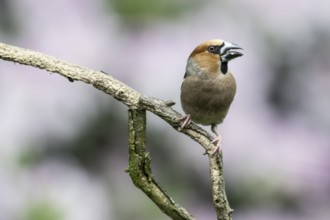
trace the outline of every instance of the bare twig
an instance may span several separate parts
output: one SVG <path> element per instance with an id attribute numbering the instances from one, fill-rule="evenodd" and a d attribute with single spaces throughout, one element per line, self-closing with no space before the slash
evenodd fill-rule
<path id="1" fill-rule="evenodd" d="M 165 192 L 152 176 L 150 162 L 151 164 L 151 158 L 149 152 L 146 151 L 146 114 L 145 110 L 136 110 L 130 109 L 129 112 L 129 172 L 134 184 L 139 188 L 166 214 L 173 219 L 182 220 L 194 220 L 195 218 L 190 215 L 187 211 L 178 204 L 170 197 Z"/>
<path id="2" fill-rule="evenodd" d="M 182 116 L 170 107 L 173 103 L 145 96 L 110 76 L 99 71 L 95 71 L 73 64 L 60 60 L 54 57 L 39 53 L 34 51 L 0 43 L 0 59 L 40 68 L 50 72 L 57 73 L 67 78 L 71 81 L 81 81 L 92 85 L 96 88 L 112 96 L 132 109 L 140 109 L 149 111 L 155 114 L 167 122 L 176 130 L 178 130 L 178 121 Z M 216 154 L 214 157 L 208 154 L 209 158 L 211 180 L 212 184 L 213 201 L 216 211 L 218 220 L 227 220 L 232 219 L 230 215 L 232 211 L 229 205 L 226 197 L 223 172 L 222 154 Z M 184 128 L 181 132 L 185 134 L 203 146 L 208 153 L 212 151 L 214 146 L 211 142 L 212 138 L 207 132 L 195 124 L 191 124 L 188 128 Z M 164 213 L 169 214 L 163 210 L 159 204 L 156 204 L 161 208 Z M 187 213 L 187 218 L 192 216 Z M 183 218 L 173 218 L 176 219 L 185 219 Z"/>

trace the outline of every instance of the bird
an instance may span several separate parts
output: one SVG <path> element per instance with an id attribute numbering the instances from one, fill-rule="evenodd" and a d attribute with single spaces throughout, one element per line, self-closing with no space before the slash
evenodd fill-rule
<path id="1" fill-rule="evenodd" d="M 243 55 L 242 53 L 236 50 L 242 50 L 242 48 L 234 43 L 230 43 L 220 39 L 213 39 L 202 43 L 195 48 L 190 55 L 187 61 L 186 69 L 181 87 L 181 92 L 180 96 L 182 108 L 186 115 L 180 119 L 182 123 L 181 124 L 180 129 L 187 127 L 192 121 L 198 124 L 206 126 L 211 126 L 211 130 L 216 136 L 212 142 L 216 145 L 210 154 L 213 155 L 217 152 L 221 152 L 221 136 L 217 131 L 217 126 L 222 123 L 226 116 L 236 93 L 236 82 L 234 77 L 228 67 L 228 62 Z"/>

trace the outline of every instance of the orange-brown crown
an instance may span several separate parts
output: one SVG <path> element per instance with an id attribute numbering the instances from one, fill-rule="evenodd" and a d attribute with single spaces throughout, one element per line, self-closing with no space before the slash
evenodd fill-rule
<path id="1" fill-rule="evenodd" d="M 222 46 L 224 42 L 222 40 L 218 39 L 215 39 L 204 42 L 196 47 L 191 54 L 189 58 L 193 60 L 203 72 L 214 74 L 218 73 L 221 63 L 219 51 L 218 53 L 210 51 L 211 47 L 217 47 L 218 49 Z"/>
<path id="2" fill-rule="evenodd" d="M 215 39 L 204 42 L 196 47 L 190 55 L 188 60 L 186 73 L 189 75 L 201 75 L 199 74 L 215 75 L 219 73 L 219 71 L 225 74 L 228 72 L 228 62 L 234 59 L 243 55 L 243 54 L 234 50 L 239 49 L 243 49 L 235 44 L 226 42 L 222 40 L 218 39 Z"/>

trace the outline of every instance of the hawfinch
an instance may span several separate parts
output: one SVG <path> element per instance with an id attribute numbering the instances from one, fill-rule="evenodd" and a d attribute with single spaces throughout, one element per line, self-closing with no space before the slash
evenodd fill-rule
<path id="1" fill-rule="evenodd" d="M 218 124 L 222 123 L 234 98 L 236 91 L 236 83 L 234 77 L 228 68 L 228 62 L 233 59 L 244 55 L 234 49 L 242 49 L 238 45 L 226 42 L 219 39 L 213 39 L 205 42 L 196 47 L 190 55 L 187 62 L 185 75 L 181 88 L 181 96 L 180 94 L 182 108 L 186 114 L 182 119 L 181 129 L 185 127 L 192 121 L 198 124 L 205 125 L 211 125 L 211 130 L 216 136 L 212 143 L 216 143 L 216 148 L 212 151 L 211 155 L 221 150 L 221 136 L 216 130 Z"/>

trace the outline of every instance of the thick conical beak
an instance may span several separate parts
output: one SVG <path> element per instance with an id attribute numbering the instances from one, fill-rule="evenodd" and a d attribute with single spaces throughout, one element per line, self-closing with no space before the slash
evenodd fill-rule
<path id="1" fill-rule="evenodd" d="M 239 49 L 242 50 L 242 48 L 237 45 L 232 43 L 224 42 L 224 43 L 220 50 L 220 55 L 222 62 L 227 62 L 235 58 L 242 56 L 243 54 L 237 51 L 235 51 L 235 49 Z"/>

